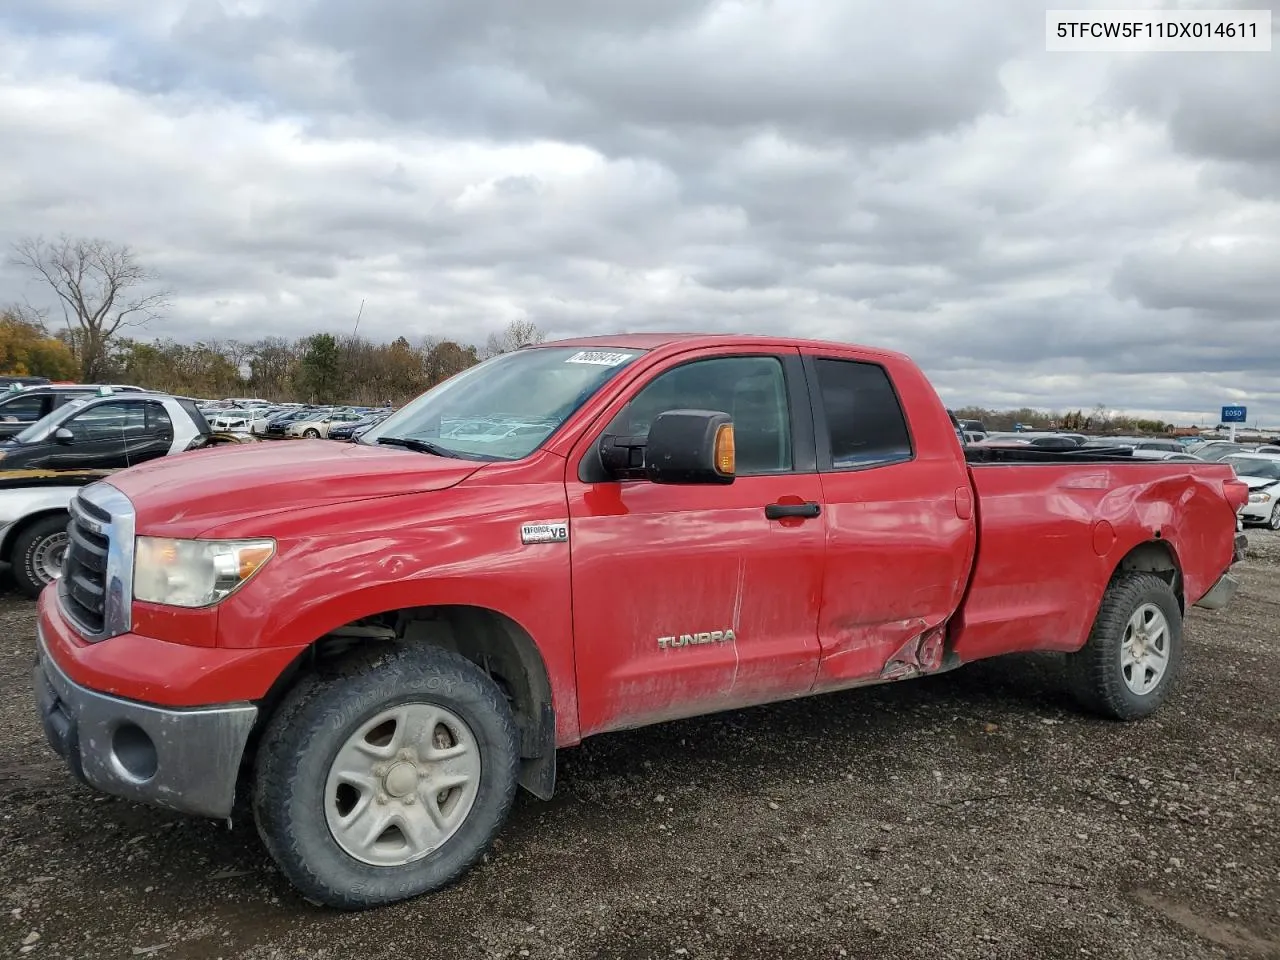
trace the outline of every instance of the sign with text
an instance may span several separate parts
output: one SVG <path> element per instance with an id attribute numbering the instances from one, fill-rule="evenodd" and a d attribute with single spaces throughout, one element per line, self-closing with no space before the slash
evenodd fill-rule
<path id="1" fill-rule="evenodd" d="M 1247 422 L 1247 407 L 1240 405 L 1230 405 L 1221 407 L 1221 415 L 1220 422 L 1224 424 L 1242 424 Z"/>

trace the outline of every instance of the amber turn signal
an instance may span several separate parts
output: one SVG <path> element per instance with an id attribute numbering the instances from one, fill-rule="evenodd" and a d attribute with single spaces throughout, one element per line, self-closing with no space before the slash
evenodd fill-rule
<path id="1" fill-rule="evenodd" d="M 243 580 L 251 576 L 268 560 L 272 557 L 274 551 L 272 546 L 255 545 L 242 548 L 239 552 L 238 560 L 239 566 L 239 577 Z"/>
<path id="2" fill-rule="evenodd" d="M 733 476 L 736 468 L 736 453 L 734 431 L 732 423 L 725 423 L 718 428 L 715 441 L 715 465 L 717 472 L 725 476 Z"/>

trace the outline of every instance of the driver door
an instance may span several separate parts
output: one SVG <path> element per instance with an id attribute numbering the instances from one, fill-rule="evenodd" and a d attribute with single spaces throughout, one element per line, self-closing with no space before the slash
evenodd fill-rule
<path id="1" fill-rule="evenodd" d="M 127 450 L 131 442 L 136 444 L 145 426 L 145 415 L 139 403 L 106 402 L 88 407 L 64 422 L 62 426 L 71 432 L 72 438 L 66 441 L 51 440 L 51 451 L 48 462 L 49 469 L 66 470 L 100 470 L 120 469 L 129 465 Z"/>
<path id="2" fill-rule="evenodd" d="M 763 347 L 727 355 L 704 351 L 655 374 L 605 415 L 609 425 L 590 433 L 570 459 L 567 485 L 571 536 L 572 598 L 581 734 L 586 735 L 807 693 L 815 675 L 819 652 L 817 634 L 824 542 L 810 409 L 798 350 Z M 738 476 L 729 485 L 661 485 L 641 480 L 589 483 L 580 480 L 579 465 L 603 433 L 644 436 L 655 415 L 674 408 L 725 411 L 734 418 Z M 811 515 L 775 518 L 777 504 Z"/>

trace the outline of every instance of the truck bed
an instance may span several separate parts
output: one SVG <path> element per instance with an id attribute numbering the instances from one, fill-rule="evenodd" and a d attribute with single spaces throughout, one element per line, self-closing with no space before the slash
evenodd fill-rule
<path id="1" fill-rule="evenodd" d="M 1013 651 L 1074 651 L 1085 643 L 1105 587 L 1121 564 L 1168 573 L 1187 607 L 1201 598 L 1232 563 L 1236 503 L 1244 502 L 1240 490 L 1224 496 L 1226 485 L 1240 485 L 1230 465 L 1139 458 L 1111 450 L 1067 451 L 1012 447 L 966 449 L 975 496 L 978 526 L 977 553 L 960 619 L 955 651 L 963 662 Z"/>

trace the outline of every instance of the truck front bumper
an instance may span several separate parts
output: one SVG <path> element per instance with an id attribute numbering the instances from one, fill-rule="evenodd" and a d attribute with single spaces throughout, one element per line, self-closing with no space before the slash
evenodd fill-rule
<path id="1" fill-rule="evenodd" d="M 42 628 L 38 630 L 36 662 L 32 674 L 37 709 L 50 746 L 65 759 L 73 775 L 103 792 L 182 813 L 219 819 L 229 817 L 233 806 L 241 760 L 259 711 L 254 704 L 240 703 L 186 709 L 158 707 L 93 691 L 70 680 L 50 657 Z"/>

